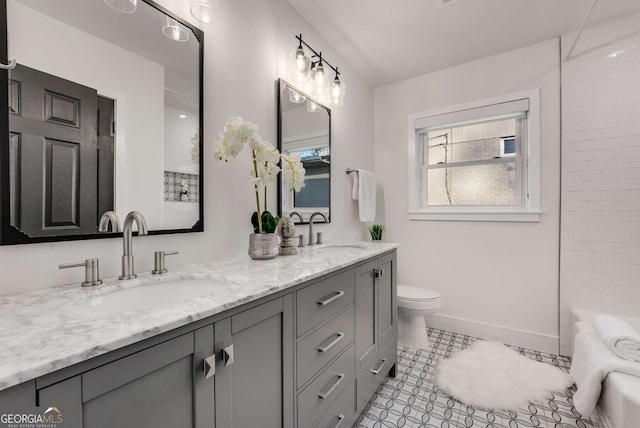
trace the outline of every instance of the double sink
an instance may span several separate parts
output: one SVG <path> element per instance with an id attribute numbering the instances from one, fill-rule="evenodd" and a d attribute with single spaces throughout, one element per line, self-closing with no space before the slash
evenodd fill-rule
<path id="1" fill-rule="evenodd" d="M 95 293 L 76 303 L 76 310 L 86 313 L 111 313 L 136 311 L 169 306 L 179 304 L 200 297 L 214 295 L 224 290 L 229 285 L 224 281 L 213 279 L 172 279 L 146 283 L 128 288 L 118 288 L 111 292 Z M 315 247 L 311 251 L 319 256 L 339 250 L 347 250 L 363 251 L 368 248 L 362 244 L 332 244 Z M 291 262 L 295 262 L 294 258 L 290 258 Z M 263 260 L 255 263 L 265 263 Z"/>

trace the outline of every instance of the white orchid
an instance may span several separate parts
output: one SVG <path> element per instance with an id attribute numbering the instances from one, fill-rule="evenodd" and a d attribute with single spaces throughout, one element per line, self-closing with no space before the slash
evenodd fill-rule
<path id="1" fill-rule="evenodd" d="M 252 166 L 250 174 L 250 181 L 254 187 L 256 198 L 257 213 L 262 213 L 260 201 L 260 189 L 264 187 L 264 204 L 266 212 L 267 192 L 267 186 L 275 181 L 281 169 L 278 165 L 282 157 L 284 176 L 287 183 L 291 183 L 290 190 L 299 191 L 304 185 L 304 177 L 305 171 L 300 160 L 300 156 L 296 154 L 288 155 L 283 155 L 270 143 L 262 139 L 258 132 L 257 126 L 250 122 L 244 120 L 240 117 L 233 117 L 225 125 L 223 131 L 214 144 L 214 154 L 216 159 L 227 161 L 238 156 L 247 144 L 251 150 Z M 258 229 L 261 234 L 263 230 L 261 215 L 258 215 Z"/>
<path id="2" fill-rule="evenodd" d="M 286 154 L 281 155 L 283 162 L 283 177 L 286 183 L 288 183 L 290 190 L 298 192 L 305 186 L 305 174 L 306 172 L 301 161 L 300 155 L 297 153 Z"/>

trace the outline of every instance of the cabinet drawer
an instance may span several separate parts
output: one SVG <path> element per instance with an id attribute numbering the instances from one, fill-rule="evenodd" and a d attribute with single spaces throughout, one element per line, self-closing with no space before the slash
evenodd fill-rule
<path id="1" fill-rule="evenodd" d="M 349 270 L 340 274 L 331 277 L 298 291 L 296 295 L 297 309 L 297 336 L 299 337 L 314 327 L 353 303 L 354 287 L 354 270 Z"/>
<path id="2" fill-rule="evenodd" d="M 348 424 L 355 413 L 355 383 L 351 383 L 345 392 L 335 402 L 314 428 L 349 428 Z"/>
<path id="3" fill-rule="evenodd" d="M 366 365 L 357 378 L 356 382 L 357 390 L 357 409 L 361 410 L 372 397 L 379 385 L 383 382 L 392 366 L 397 362 L 397 341 L 394 336 L 382 347 Z"/>
<path id="4" fill-rule="evenodd" d="M 298 428 L 313 426 L 312 425 L 315 421 L 335 400 L 348 385 L 353 382 L 355 375 L 355 360 L 354 347 L 352 346 L 347 350 L 304 390 L 298 395 Z"/>
<path id="5" fill-rule="evenodd" d="M 306 382 L 320 369 L 324 366 L 344 349 L 353 341 L 354 331 L 354 314 L 353 305 L 347 310 L 339 315 L 317 330 L 299 342 L 296 347 L 297 351 L 297 386 L 300 387 Z"/>

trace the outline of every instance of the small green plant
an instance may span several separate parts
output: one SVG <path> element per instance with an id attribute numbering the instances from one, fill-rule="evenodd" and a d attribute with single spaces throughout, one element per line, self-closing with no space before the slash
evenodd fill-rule
<path id="1" fill-rule="evenodd" d="M 372 240 L 382 240 L 385 228 L 384 229 L 384 225 L 379 224 L 375 224 L 370 227 L 369 228 L 369 232 L 371 236 Z"/>
<path id="2" fill-rule="evenodd" d="M 274 217 L 269 211 L 264 211 L 261 216 L 262 228 L 264 233 L 275 233 L 279 221 L 279 217 L 277 216 Z M 251 221 L 254 229 L 254 233 L 260 233 L 260 229 L 259 225 L 257 212 L 254 212 L 251 218 Z"/>

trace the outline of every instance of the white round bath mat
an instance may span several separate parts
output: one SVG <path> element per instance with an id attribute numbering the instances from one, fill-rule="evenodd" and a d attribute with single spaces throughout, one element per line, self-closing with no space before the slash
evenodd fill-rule
<path id="1" fill-rule="evenodd" d="M 570 375 L 551 365 L 532 360 L 498 342 L 486 341 L 477 341 L 466 349 L 458 352 L 452 358 L 439 361 L 436 376 L 436 385 L 457 400 L 467 405 L 486 410 L 498 409 L 515 411 L 519 408 L 527 406 L 529 402 L 538 402 L 551 397 L 551 393 L 563 391 L 575 383 Z"/>

